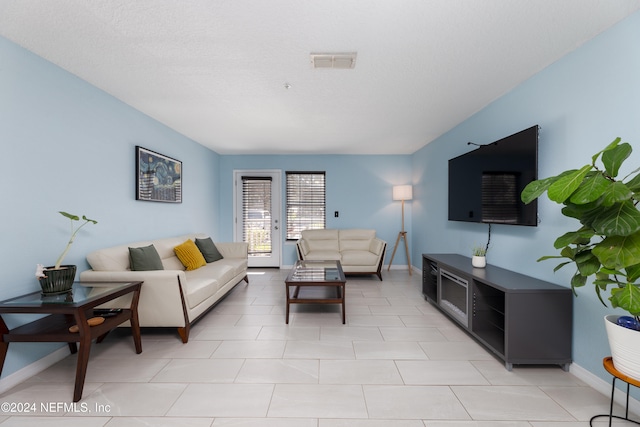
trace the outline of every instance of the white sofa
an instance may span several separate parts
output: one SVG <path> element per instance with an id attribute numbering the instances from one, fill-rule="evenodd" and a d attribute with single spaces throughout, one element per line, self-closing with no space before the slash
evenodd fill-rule
<path id="1" fill-rule="evenodd" d="M 365 229 L 325 229 L 321 230 L 305 230 L 301 232 L 301 237 L 296 243 L 299 260 L 339 260 L 345 274 L 375 274 L 382 280 L 381 270 L 386 248 L 386 242 L 376 237 L 376 231 Z"/>
<path id="2" fill-rule="evenodd" d="M 87 255 L 87 260 L 92 269 L 80 273 L 80 280 L 88 282 L 135 281 L 143 281 L 138 307 L 140 327 L 177 327 L 179 335 L 184 343 L 188 342 L 190 326 L 243 279 L 249 284 L 247 273 L 248 265 L 248 247 L 246 243 L 214 242 L 223 258 L 191 271 L 187 271 L 174 252 L 174 248 L 189 239 L 204 238 L 209 237 L 200 233 L 181 236 L 138 242 L 97 250 Z M 152 245 L 155 247 L 165 270 L 141 271 L 130 271 L 129 247 L 136 248 Z M 112 307 L 128 306 L 128 301 L 115 300 L 109 304 Z M 130 300 L 130 295 L 121 298 Z"/>

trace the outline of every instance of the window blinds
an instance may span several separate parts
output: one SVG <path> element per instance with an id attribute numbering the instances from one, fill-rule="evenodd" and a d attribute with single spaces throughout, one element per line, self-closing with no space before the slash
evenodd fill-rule
<path id="1" fill-rule="evenodd" d="M 296 240 L 300 238 L 300 231 L 307 229 L 324 229 L 326 225 L 326 212 L 325 172 L 286 172 L 286 204 L 287 240 Z"/>
<path id="2" fill-rule="evenodd" d="M 242 201 L 243 241 L 248 243 L 249 247 L 249 254 L 253 256 L 270 255 L 272 250 L 271 241 L 271 208 L 272 199 L 271 190 L 271 177 L 250 177 L 242 176 Z"/>

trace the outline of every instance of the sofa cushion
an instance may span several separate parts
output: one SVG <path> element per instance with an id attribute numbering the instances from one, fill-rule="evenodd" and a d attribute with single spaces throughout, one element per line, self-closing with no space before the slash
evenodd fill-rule
<path id="1" fill-rule="evenodd" d="M 185 267 L 187 271 L 195 270 L 206 265 L 205 258 L 196 245 L 192 240 L 189 239 L 174 248 L 175 253 L 178 258 Z"/>
<path id="2" fill-rule="evenodd" d="M 308 252 L 305 256 L 305 259 L 310 260 L 341 260 L 341 256 L 340 252 L 336 251 L 328 250 L 316 250 Z"/>
<path id="3" fill-rule="evenodd" d="M 341 263 L 346 266 L 352 265 L 363 266 L 370 266 L 373 268 L 377 267 L 378 256 L 372 253 L 367 250 L 363 251 L 357 250 L 350 250 L 346 251 L 341 251 Z"/>
<path id="4" fill-rule="evenodd" d="M 375 238 L 376 233 L 375 230 L 355 229 L 347 229 L 345 230 L 339 230 L 340 251 L 351 250 L 370 250 L 371 241 Z"/>
<path id="5" fill-rule="evenodd" d="M 210 237 L 204 239 L 200 239 L 196 238 L 195 243 L 198 248 L 204 257 L 207 263 L 215 262 L 223 258 L 218 249 Z"/>
<path id="6" fill-rule="evenodd" d="M 302 238 L 307 242 L 309 253 L 316 251 L 339 251 L 338 230 L 334 229 L 327 229 L 323 230 L 303 230 L 301 233 Z"/>
<path id="7" fill-rule="evenodd" d="M 129 247 L 130 264 L 131 270 L 136 271 L 164 270 L 163 265 L 155 246 L 152 244 L 148 246 L 135 248 Z"/>
<path id="8" fill-rule="evenodd" d="M 203 277 L 205 276 L 195 277 L 188 276 L 187 281 L 187 289 L 184 290 L 189 308 L 193 308 L 195 307 L 216 293 L 220 287 L 220 283 L 218 280 L 211 278 L 214 276 Z M 192 272 L 199 271 L 203 269 L 193 270 Z"/>

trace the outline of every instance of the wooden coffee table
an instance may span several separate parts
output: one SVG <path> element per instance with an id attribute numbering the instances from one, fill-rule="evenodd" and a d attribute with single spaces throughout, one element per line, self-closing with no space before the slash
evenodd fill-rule
<path id="1" fill-rule="evenodd" d="M 75 283 L 71 293 L 48 296 L 43 296 L 39 291 L 0 302 L 0 313 L 28 313 L 49 315 L 37 320 L 9 330 L 4 320 L 0 316 L 0 374 L 3 367 L 10 342 L 67 342 L 72 353 L 78 352 L 73 402 L 81 400 L 92 340 L 101 341 L 109 331 L 126 321 L 130 321 L 135 348 L 138 355 L 142 350 L 137 308 L 142 282 L 138 282 L 98 283 Z M 130 306 L 104 316 L 104 322 L 95 326 L 89 326 L 87 320 L 95 316 L 94 309 L 98 306 L 128 293 L 133 293 Z M 78 326 L 78 332 L 72 332 L 68 329 L 74 325 Z"/>
<path id="2" fill-rule="evenodd" d="M 294 266 L 288 275 L 285 281 L 286 287 L 286 323 L 289 323 L 290 304 L 342 304 L 342 323 L 345 324 L 346 317 L 345 312 L 345 288 L 346 280 L 341 265 L 339 261 L 331 260 L 322 261 L 318 260 L 299 260 Z M 306 287 L 334 287 L 336 290 L 336 298 L 320 297 L 320 298 L 309 296 L 305 297 L 301 296 L 301 290 Z"/>

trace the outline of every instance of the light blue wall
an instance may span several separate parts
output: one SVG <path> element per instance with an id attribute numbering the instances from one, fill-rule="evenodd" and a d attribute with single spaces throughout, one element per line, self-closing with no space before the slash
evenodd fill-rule
<path id="1" fill-rule="evenodd" d="M 413 155 L 413 179 L 417 199 L 413 204 L 413 259 L 418 260 L 422 253 L 451 252 L 469 256 L 472 244 L 486 241 L 487 226 L 482 224 L 468 224 L 447 221 L 447 160 L 469 150 L 466 141 L 485 144 L 536 124 L 541 126 L 539 150 L 539 178 L 545 177 L 590 163 L 591 156 L 619 136 L 633 145 L 635 150 L 625 169 L 627 174 L 640 165 L 640 12 L 635 14 L 549 67 Z M 553 242 L 557 236 L 579 227 L 577 221 L 563 217 L 557 204 L 550 202 L 544 195 L 539 204 L 540 225 L 536 228 L 499 225 L 492 227 L 491 246 L 487 258 L 489 263 L 566 286 L 573 271 L 567 270 L 553 274 L 554 261 L 535 262 L 540 256 L 554 254 Z M 602 307 L 590 286 L 574 300 L 574 321 L 573 354 L 575 363 L 608 380 L 602 368 L 602 358 L 609 354 L 602 316 L 614 310 Z"/>
<path id="2" fill-rule="evenodd" d="M 3 273 L 0 282 L 0 300 L 40 289 L 34 275 L 36 264 L 53 264 L 69 238 L 69 222 L 56 212 L 62 210 L 96 219 L 100 224 L 85 227 L 80 232 L 65 262 L 78 265 L 79 271 L 88 268 L 84 255 L 94 249 L 151 238 L 201 231 L 217 237 L 219 204 L 218 183 L 219 156 L 81 80 L 10 42 L 0 37 L 0 144 L 2 156 L 2 175 L 0 221 L 0 257 Z M 183 161 L 184 171 L 183 204 L 174 204 L 135 201 L 135 166 L 134 151 L 137 144 Z M 2 376 L 7 375 L 39 359 L 59 346 L 51 344 L 14 344 L 10 348 Z M 10 327 L 22 322 L 24 318 L 10 317 Z"/>
<path id="3" fill-rule="evenodd" d="M 274 169 L 282 171 L 282 190 L 284 195 L 285 171 L 326 171 L 327 228 L 376 228 L 377 236 L 388 242 L 386 263 L 390 258 L 397 235 L 401 228 L 401 203 L 392 201 L 392 186 L 411 182 L 411 155 L 380 156 L 370 155 L 289 155 L 283 156 L 273 155 L 267 156 L 236 155 L 222 156 L 219 179 L 221 200 L 230 201 L 221 204 L 220 219 L 221 237 L 225 240 L 233 240 L 233 231 L 227 224 L 233 224 L 233 170 Z M 291 265 L 296 261 L 295 247 L 291 242 L 283 245 L 282 265 Z M 411 236 L 411 202 L 406 202 L 405 207 L 405 228 Z M 392 266 L 406 265 L 406 257 L 403 249 L 397 251 Z M 284 212 L 285 197 L 282 197 L 282 212 Z M 339 211 L 339 218 L 333 217 L 334 211 Z"/>

